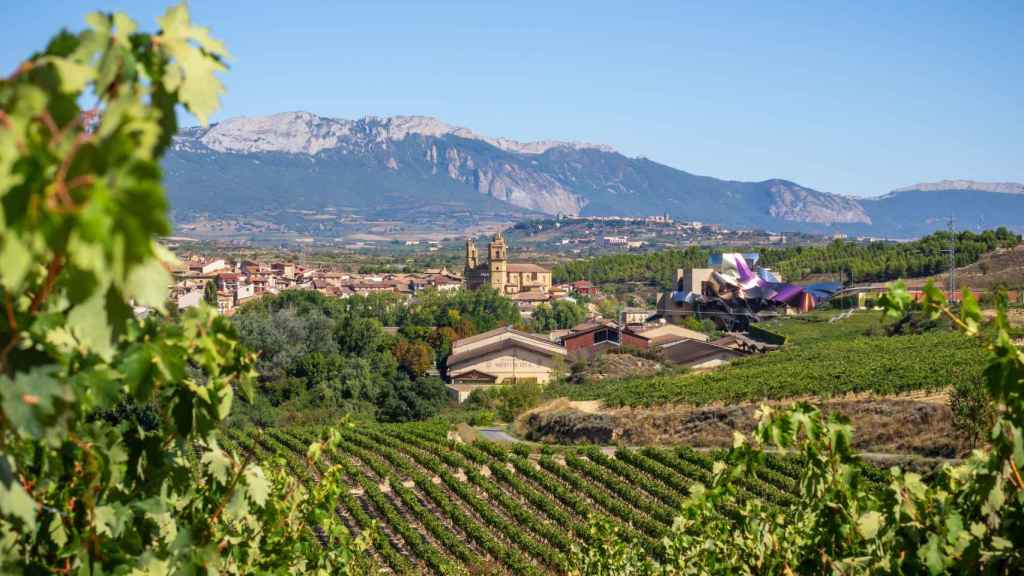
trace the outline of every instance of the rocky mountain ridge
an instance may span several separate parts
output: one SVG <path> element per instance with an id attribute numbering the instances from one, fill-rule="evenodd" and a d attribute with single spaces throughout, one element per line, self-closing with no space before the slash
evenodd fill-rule
<path id="1" fill-rule="evenodd" d="M 745 182 L 696 175 L 643 158 L 630 158 L 605 145 L 557 140 L 530 142 L 488 137 L 428 116 L 365 117 L 355 120 L 328 118 L 305 112 L 289 112 L 262 117 L 234 118 L 203 128 L 186 128 L 176 137 L 164 164 L 170 200 L 176 215 L 246 215 L 259 210 L 340 211 L 386 218 L 400 212 L 404 218 L 419 212 L 459 214 L 487 213 L 519 218 L 535 215 L 638 216 L 669 214 L 675 218 L 773 230 L 877 232 L 914 235 L 934 228 L 941 214 L 915 208 L 922 194 L 938 195 L 943 211 L 956 202 L 957 194 L 973 194 L 969 225 L 998 223 L 1024 227 L 1024 207 L 1015 208 L 1023 193 L 1007 198 L 1005 192 L 1024 190 L 1022 185 L 950 181 L 917 185 L 875 198 L 853 198 L 816 190 L 783 179 Z M 955 186 L 956 194 L 947 193 L 945 186 Z"/>
<path id="2" fill-rule="evenodd" d="M 550 140 L 530 142 L 521 142 L 506 138 L 491 138 L 477 134 L 466 128 L 450 125 L 436 118 L 427 116 L 402 116 L 384 117 L 368 116 L 355 120 L 322 117 L 306 112 L 285 112 L 263 117 L 237 117 L 203 128 L 197 127 L 186 129 L 175 141 L 175 146 L 181 149 L 197 150 L 199 143 L 214 151 L 238 153 L 271 152 L 314 154 L 326 149 L 339 148 L 353 151 L 366 149 L 373 146 L 387 146 L 389 142 L 400 141 L 411 135 L 438 137 L 450 135 L 485 142 L 502 150 L 525 154 L 540 154 L 552 148 L 563 147 L 578 149 L 588 148 L 608 152 L 616 152 L 609 146 L 579 142 Z"/>
<path id="3" fill-rule="evenodd" d="M 969 180 L 946 180 L 917 184 L 895 189 L 893 193 L 917 191 L 927 192 L 960 190 L 1009 194 L 1024 194 L 1024 184 L 1009 182 L 985 182 Z"/>

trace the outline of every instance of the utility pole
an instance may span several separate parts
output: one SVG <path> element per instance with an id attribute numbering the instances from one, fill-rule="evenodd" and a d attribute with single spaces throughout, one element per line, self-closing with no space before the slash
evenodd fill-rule
<path id="1" fill-rule="evenodd" d="M 949 255 L 949 276 L 948 299 L 950 304 L 956 303 L 955 294 L 956 285 L 955 280 L 956 258 L 955 254 L 956 244 L 956 238 L 954 228 L 954 218 L 951 216 L 948 220 L 948 229 L 950 237 L 948 249 L 941 251 Z"/>

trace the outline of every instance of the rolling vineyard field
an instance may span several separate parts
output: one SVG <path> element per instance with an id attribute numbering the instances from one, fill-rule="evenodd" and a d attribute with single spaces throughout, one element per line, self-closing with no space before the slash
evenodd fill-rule
<path id="1" fill-rule="evenodd" d="M 395 425 L 369 425 L 343 430 L 339 448 L 326 454 L 328 463 L 312 468 L 305 457 L 306 447 L 320 436 L 317 428 L 269 430 L 254 436 L 230 430 L 226 441 L 242 452 L 267 464 L 286 466 L 306 483 L 316 482 L 326 466 L 340 466 L 352 489 L 336 504 L 334 512 L 357 534 L 377 523 L 372 544 L 374 559 L 384 570 L 400 574 L 555 574 L 564 572 L 570 548 L 586 534 L 590 514 L 600 514 L 625 527 L 625 534 L 650 548 L 668 531 L 691 484 L 710 480 L 713 456 L 684 448 L 651 448 L 619 451 L 612 456 L 592 448 L 542 454 L 529 445 L 509 445 L 482 441 L 464 445 L 447 439 L 445 426 L 431 423 Z M 794 504 L 800 463 L 775 457 L 756 476 L 741 481 L 739 500 L 758 498 L 782 507 Z"/>
<path id="2" fill-rule="evenodd" d="M 820 314 L 768 323 L 763 326 L 788 337 L 789 341 L 782 349 L 766 354 L 747 357 L 707 373 L 686 373 L 556 386 L 547 391 L 551 397 L 565 396 L 573 400 L 602 400 L 609 405 L 641 406 L 674 403 L 706 404 L 713 402 L 735 402 L 807 396 L 829 397 L 852 393 L 896 394 L 920 390 L 939 390 L 966 380 L 981 381 L 986 351 L 974 340 L 952 330 L 938 329 L 920 334 L 885 336 L 877 313 L 863 312 L 833 324 L 822 319 L 836 312 L 824 311 Z M 943 355 L 929 354 L 929 350 L 943 350 Z"/>

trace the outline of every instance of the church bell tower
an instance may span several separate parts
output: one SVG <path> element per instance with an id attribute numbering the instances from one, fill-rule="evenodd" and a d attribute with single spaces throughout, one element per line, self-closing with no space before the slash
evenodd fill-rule
<path id="1" fill-rule="evenodd" d="M 500 293 L 504 293 L 507 282 L 507 267 L 508 249 L 504 239 L 499 230 L 489 244 L 489 256 L 490 278 L 491 286 Z"/>
<path id="2" fill-rule="evenodd" d="M 466 243 L 465 263 L 466 275 L 468 275 L 469 271 L 475 269 L 478 264 L 478 251 L 472 238 L 467 238 Z"/>

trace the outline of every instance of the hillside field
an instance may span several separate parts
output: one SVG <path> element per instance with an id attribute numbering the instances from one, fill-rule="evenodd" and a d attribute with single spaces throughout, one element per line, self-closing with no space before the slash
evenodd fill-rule
<path id="1" fill-rule="evenodd" d="M 610 406 L 639 406 L 680 403 L 701 405 L 718 402 L 727 403 L 796 397 L 828 397 L 854 393 L 897 394 L 919 390 L 940 390 L 964 380 L 981 378 L 985 352 L 975 340 L 941 327 L 919 334 L 886 336 L 878 312 L 861 312 L 832 324 L 827 320 L 836 315 L 836 311 L 824 310 L 809 315 L 778 320 L 759 325 L 789 337 L 788 343 L 778 351 L 743 358 L 709 372 L 689 372 L 556 386 L 546 392 L 549 397 L 567 397 L 572 400 L 601 400 Z"/>
<path id="2" fill-rule="evenodd" d="M 624 527 L 625 535 L 655 550 L 655 544 L 668 530 L 693 482 L 710 482 L 713 456 L 686 448 L 619 450 L 612 455 L 594 448 L 546 448 L 539 454 L 531 444 L 502 444 L 480 441 L 468 444 L 447 439 L 447 424 L 433 422 L 395 425 L 365 425 L 343 430 L 340 448 L 327 454 L 328 463 L 312 468 L 305 458 L 306 446 L 317 439 L 321 430 L 315 428 L 270 430 L 253 435 L 228 430 L 228 444 L 267 464 L 287 466 L 306 483 L 316 482 L 327 466 L 339 466 L 351 488 L 334 509 L 356 535 L 378 522 L 372 541 L 373 562 L 388 572 L 400 574 L 563 574 L 571 547 L 585 536 L 591 514 L 604 515 Z M 758 498 L 783 508 L 795 504 L 800 464 L 796 460 L 770 457 L 755 477 L 746 478 L 739 483 L 740 500 Z"/>

